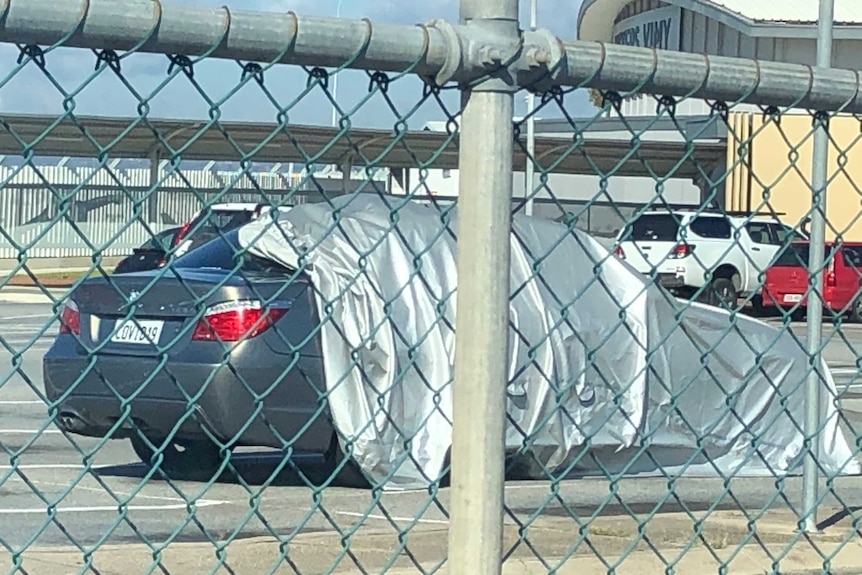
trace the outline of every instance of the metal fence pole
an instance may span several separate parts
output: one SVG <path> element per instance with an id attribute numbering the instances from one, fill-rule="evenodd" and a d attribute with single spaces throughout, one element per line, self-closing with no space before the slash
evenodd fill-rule
<path id="1" fill-rule="evenodd" d="M 805 458 L 803 470 L 803 496 L 802 509 L 805 532 L 817 532 L 817 508 L 819 439 L 822 375 L 821 349 L 822 345 L 822 307 L 819 303 L 820 297 L 812 298 L 809 294 L 807 310 L 807 350 L 813 363 L 806 385 L 804 433 L 810 442 L 809 456 Z M 825 256 L 825 214 L 828 156 L 828 137 L 825 125 L 821 124 L 815 126 L 813 146 L 812 186 L 812 206 L 809 249 L 809 270 L 810 286 L 822 295 L 823 271 Z M 817 45 L 817 66 L 823 68 L 831 67 L 834 5 L 834 0 L 820 0 Z"/>
<path id="2" fill-rule="evenodd" d="M 451 574 L 476 575 L 496 575 L 501 572 L 504 480 L 504 438 L 508 368 L 511 203 L 513 190 L 514 88 L 509 74 L 501 74 L 499 79 L 485 81 L 463 91 L 459 159 L 458 276 L 455 369 L 453 392 L 453 435 L 451 458 L 451 494 L 448 569 Z M 518 0 L 461 0 L 461 24 L 484 28 L 504 39 L 510 38 L 512 47 L 518 46 Z M 489 52 L 489 60 L 502 61 L 503 54 L 492 56 Z"/>
<path id="3" fill-rule="evenodd" d="M 535 157 L 535 118 L 533 114 L 535 107 L 535 97 L 532 92 L 528 92 L 526 99 L 528 120 L 527 118 L 527 152 L 529 157 L 527 160 L 525 168 L 525 197 L 527 198 L 525 208 L 525 213 L 528 217 L 533 215 L 533 195 L 535 184 L 535 166 L 531 159 Z M 533 31 L 537 28 L 537 8 L 538 0 L 531 0 L 530 7 L 530 30 Z"/>

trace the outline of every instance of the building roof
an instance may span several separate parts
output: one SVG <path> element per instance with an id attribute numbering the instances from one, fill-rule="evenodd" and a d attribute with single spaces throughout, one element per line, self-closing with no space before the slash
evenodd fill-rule
<path id="1" fill-rule="evenodd" d="M 816 24 L 818 17 L 819 4 L 817 0 L 662 0 L 667 4 L 677 6 L 703 15 L 752 37 L 799 38 L 816 38 Z M 611 40 L 615 16 L 632 0 L 583 0 L 578 19 L 578 39 L 607 42 Z M 835 39 L 862 39 L 862 0 L 834 0 Z"/>
<path id="2" fill-rule="evenodd" d="M 397 134 L 392 130 L 352 128 L 348 131 L 330 127 L 292 124 L 283 128 L 271 123 L 221 122 L 211 126 L 205 121 L 148 118 L 146 123 L 137 118 L 76 116 L 75 121 L 49 116 L 4 114 L 4 129 L 0 131 L 0 155 L 23 156 L 25 152 L 43 156 L 96 157 L 102 152 L 110 158 L 150 158 L 155 149 L 169 145 L 183 160 L 236 161 L 244 158 L 261 162 L 306 162 L 311 158 L 316 165 L 351 163 L 355 166 L 401 167 L 458 168 L 460 138 L 436 131 L 411 131 Z M 696 178 L 726 157 L 726 143 L 719 141 L 693 142 L 641 141 L 635 146 L 628 140 L 594 138 L 575 144 L 570 131 L 567 135 L 536 137 L 535 152 L 541 166 L 553 163 L 555 172 L 581 174 L 611 173 L 630 176 Z M 516 170 L 523 170 L 526 163 L 526 135 L 521 133 L 513 157 Z"/>
<path id="3" fill-rule="evenodd" d="M 754 22 L 815 24 L 818 19 L 819 3 L 815 0 L 701 0 L 706 3 L 710 3 Z M 862 24 L 862 0 L 834 0 L 834 20 L 836 24 Z"/>

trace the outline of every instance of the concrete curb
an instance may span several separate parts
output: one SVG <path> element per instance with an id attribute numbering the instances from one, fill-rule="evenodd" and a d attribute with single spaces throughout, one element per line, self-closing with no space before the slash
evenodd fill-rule
<path id="1" fill-rule="evenodd" d="M 772 510 L 761 515 L 753 526 L 745 513 L 715 511 L 701 521 L 696 534 L 692 517 L 678 512 L 637 519 L 628 516 L 598 517 L 585 529 L 588 540 L 570 550 L 578 542 L 580 529 L 575 519 L 543 516 L 525 526 L 508 523 L 504 529 L 503 549 L 513 551 L 502 570 L 503 575 L 538 575 L 552 572 L 562 575 L 607 575 L 610 565 L 618 575 L 648 575 L 667 572 L 670 565 L 675 575 L 699 575 L 722 572 L 732 575 L 759 575 L 778 572 L 787 575 L 859 573 L 862 562 L 862 542 L 853 537 L 852 517 L 845 517 L 826 529 L 822 535 L 808 536 L 797 534 L 795 517 L 788 510 Z M 350 552 L 345 553 L 343 535 L 332 531 L 298 533 L 287 545 L 270 536 L 236 540 L 226 546 L 224 559 L 235 573 L 331 573 L 340 575 L 362 571 L 393 575 L 407 575 L 431 570 L 446 558 L 448 528 L 440 525 L 414 526 L 400 535 L 393 529 L 385 530 L 363 523 L 346 541 Z M 216 570 L 215 543 L 176 543 L 159 550 L 160 567 L 174 575 L 191 575 Z M 125 573 L 153 565 L 154 549 L 139 543 L 125 545 L 108 543 L 93 552 L 93 567 L 103 573 Z M 23 552 L 23 568 L 32 575 L 52 575 L 81 568 L 83 552 L 73 548 L 30 548 Z M 0 552 L 0 571 L 11 565 L 9 553 Z M 435 573 L 446 575 L 450 572 L 445 565 Z M 282 557 L 283 551 L 289 553 L 289 566 Z"/>

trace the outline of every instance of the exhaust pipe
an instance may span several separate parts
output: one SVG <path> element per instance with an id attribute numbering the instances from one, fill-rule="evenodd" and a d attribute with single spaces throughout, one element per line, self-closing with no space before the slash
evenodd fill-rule
<path id="1" fill-rule="evenodd" d="M 64 430 L 69 432 L 78 433 L 89 427 L 85 421 L 78 415 L 72 412 L 64 411 L 59 414 L 58 419 L 61 426 Z"/>

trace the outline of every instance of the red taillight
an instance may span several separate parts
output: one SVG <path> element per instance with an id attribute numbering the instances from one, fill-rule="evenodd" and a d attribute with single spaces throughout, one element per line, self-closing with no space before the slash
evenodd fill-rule
<path id="1" fill-rule="evenodd" d="M 836 256 L 834 254 L 829 262 L 827 267 L 825 271 L 825 279 L 824 277 L 826 287 L 836 287 L 837 282 L 836 278 L 835 269 L 835 260 Z"/>
<path id="2" fill-rule="evenodd" d="M 616 246 L 614 252 L 617 257 L 621 259 L 626 259 L 625 253 L 623 248 L 621 247 L 623 246 Z"/>
<path id="3" fill-rule="evenodd" d="M 174 237 L 171 243 L 171 247 L 175 247 L 179 246 L 186 234 L 187 234 L 192 222 L 190 219 L 189 221 L 185 222 L 178 233 Z"/>
<path id="4" fill-rule="evenodd" d="M 686 243 L 678 243 L 671 251 L 670 257 L 676 259 L 684 258 L 692 254 L 694 250 L 694 246 Z"/>
<path id="5" fill-rule="evenodd" d="M 213 341 L 234 342 L 256 337 L 268 329 L 290 309 L 284 304 L 276 304 L 263 307 L 260 302 L 248 301 L 219 304 L 210 308 L 198 323 L 193 333 L 192 339 L 196 341 Z"/>
<path id="6" fill-rule="evenodd" d="M 64 305 L 60 315 L 60 323 L 59 332 L 65 334 L 69 334 L 80 335 L 80 315 L 79 310 L 74 301 L 68 300 Z"/>

